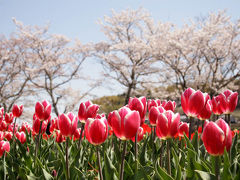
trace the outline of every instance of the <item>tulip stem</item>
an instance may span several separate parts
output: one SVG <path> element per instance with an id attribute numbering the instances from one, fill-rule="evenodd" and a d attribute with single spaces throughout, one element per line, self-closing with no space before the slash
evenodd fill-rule
<path id="1" fill-rule="evenodd" d="M 191 140 L 192 128 L 192 122 L 194 118 L 193 117 L 189 117 L 189 140 Z"/>
<path id="2" fill-rule="evenodd" d="M 17 118 L 15 117 L 14 125 L 13 130 L 13 145 L 14 143 L 13 148 L 13 154 L 15 151 L 16 146 L 15 137 L 15 130 L 16 122 Z"/>
<path id="3" fill-rule="evenodd" d="M 70 179 L 69 176 L 70 175 L 69 170 L 68 156 L 68 143 L 69 139 L 67 136 L 66 141 L 66 153 L 65 151 L 66 155 L 66 179 L 69 180 Z"/>
<path id="4" fill-rule="evenodd" d="M 6 164 L 5 159 L 6 153 L 4 151 L 3 156 L 3 164 L 4 176 L 4 180 L 6 180 Z"/>
<path id="5" fill-rule="evenodd" d="M 36 139 L 36 143 L 35 154 L 35 167 L 36 165 L 36 160 L 38 153 L 39 139 L 40 134 L 41 136 L 41 130 L 43 121 L 40 121 L 40 124 L 39 133 Z"/>
<path id="6" fill-rule="evenodd" d="M 138 149 L 137 143 L 138 135 L 138 131 L 135 136 L 135 161 L 137 161 Z"/>
<path id="7" fill-rule="evenodd" d="M 201 120 L 197 119 L 197 132 L 199 127 L 199 121 Z"/>
<path id="8" fill-rule="evenodd" d="M 127 140 L 124 141 L 124 142 L 122 154 L 121 164 L 120 175 L 120 180 L 123 180 L 124 168 L 124 162 L 126 151 L 127 144 Z"/>
<path id="9" fill-rule="evenodd" d="M 219 160 L 219 156 L 215 156 L 215 174 L 216 180 L 220 180 L 219 167 L 219 162 L 220 164 Z"/>
<path id="10" fill-rule="evenodd" d="M 80 151 L 81 142 L 84 128 L 85 124 L 83 123 L 82 122 L 81 127 L 80 138 L 79 139 L 78 148 Z"/>
<path id="11" fill-rule="evenodd" d="M 101 166 L 100 155 L 99 148 L 100 147 L 96 146 L 97 155 L 98 163 L 99 168 L 100 180 L 103 180 L 102 167 Z"/>
<path id="12" fill-rule="evenodd" d="M 229 127 L 231 128 L 231 125 L 230 114 L 227 114 Z"/>
<path id="13" fill-rule="evenodd" d="M 171 167 L 170 154 L 170 142 L 171 144 L 170 139 L 167 139 L 167 156 L 168 160 L 167 161 L 168 169 L 168 173 L 171 177 Z"/>

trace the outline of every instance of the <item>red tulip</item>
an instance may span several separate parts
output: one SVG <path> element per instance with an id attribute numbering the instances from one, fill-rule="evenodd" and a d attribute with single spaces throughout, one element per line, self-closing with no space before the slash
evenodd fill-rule
<path id="1" fill-rule="evenodd" d="M 176 106 L 176 102 L 174 101 L 165 101 L 167 100 L 163 101 L 161 105 L 166 111 L 169 110 L 173 111 L 174 113 Z"/>
<path id="2" fill-rule="evenodd" d="M 50 130 L 49 128 L 50 133 L 53 133 L 55 129 L 59 130 L 58 125 L 58 118 L 57 117 L 52 119 L 51 118 L 50 126 Z"/>
<path id="3" fill-rule="evenodd" d="M 173 138 L 178 132 L 178 128 L 180 120 L 180 116 L 179 113 L 176 113 L 176 114 L 169 110 L 159 114 L 157 122 L 156 131 L 157 136 L 162 139 Z"/>
<path id="4" fill-rule="evenodd" d="M 2 106 L 0 109 L 0 126 L 4 118 L 4 108 Z"/>
<path id="5" fill-rule="evenodd" d="M 198 119 L 203 120 L 210 119 L 212 112 L 212 101 L 209 99 L 208 99 L 205 104 L 203 109 L 202 109 L 198 115 Z"/>
<path id="6" fill-rule="evenodd" d="M 73 136 L 74 133 L 77 128 L 78 120 L 77 115 L 76 117 L 73 113 L 69 112 L 68 114 L 61 114 L 58 119 L 59 119 L 58 122 L 58 126 L 60 131 L 62 135 L 66 137 L 70 137 Z"/>
<path id="7" fill-rule="evenodd" d="M 185 132 L 186 136 L 188 136 L 189 132 L 189 124 L 185 122 L 180 122 L 179 125 L 178 135 L 181 137 L 185 136 L 184 135 Z"/>
<path id="8" fill-rule="evenodd" d="M 1 142 L 4 138 L 4 132 L 2 131 L 0 131 L 0 140 Z"/>
<path id="9" fill-rule="evenodd" d="M 144 123 L 141 127 L 143 128 L 144 132 L 144 134 L 149 133 L 147 134 L 151 134 L 151 128 L 148 126 L 149 125 Z"/>
<path id="10" fill-rule="evenodd" d="M 31 129 L 30 125 L 26 122 L 23 122 L 21 128 L 20 126 L 19 132 L 26 132 L 26 129 L 29 134 L 31 130 Z"/>
<path id="11" fill-rule="evenodd" d="M 12 112 L 8 113 L 6 113 L 5 116 L 5 121 L 7 124 L 11 124 L 13 121 L 14 117 Z"/>
<path id="12" fill-rule="evenodd" d="M 22 143 L 20 144 L 24 144 L 26 141 L 26 134 L 23 132 L 17 132 L 16 135 L 17 139 Z"/>
<path id="13" fill-rule="evenodd" d="M 40 121 L 43 121 L 49 119 L 51 112 L 51 105 L 48 101 L 44 100 L 41 104 L 41 102 L 37 102 L 35 106 L 35 113 L 37 117 L 38 117 Z"/>
<path id="14" fill-rule="evenodd" d="M 19 105 L 14 104 L 12 110 L 12 112 L 14 117 L 20 117 L 22 115 L 23 109 L 23 105 L 17 106 Z"/>
<path id="15" fill-rule="evenodd" d="M 137 141 L 137 142 L 141 141 L 143 139 L 145 132 L 144 134 L 144 129 L 141 127 L 139 127 L 137 134 L 138 132 Z M 135 137 L 134 137 L 130 139 L 133 140 L 131 141 L 135 142 Z"/>
<path id="16" fill-rule="evenodd" d="M 202 135 L 202 139 L 205 147 L 209 154 L 214 155 L 214 156 L 223 155 L 225 147 L 228 152 L 230 150 L 232 142 L 232 135 L 231 130 L 229 126 L 223 119 L 220 119 L 215 122 L 212 122 L 212 121 L 206 124 L 205 125 Z"/>
<path id="17" fill-rule="evenodd" d="M 14 126 L 14 124 L 9 124 L 8 127 L 8 131 L 13 132 Z M 18 125 L 16 123 L 15 125 L 15 130 L 14 132 L 15 134 L 18 128 Z"/>
<path id="18" fill-rule="evenodd" d="M 223 92 L 224 93 L 219 94 L 220 106 L 221 109 L 224 114 L 228 114 L 232 113 L 235 109 L 237 105 L 238 97 L 238 93 L 236 92 L 232 92 L 231 90 L 227 90 Z"/>
<path id="19" fill-rule="evenodd" d="M 35 134 L 39 134 L 40 126 L 41 123 L 38 117 L 34 114 L 33 119 L 33 124 L 32 129 Z M 46 132 L 46 130 L 48 122 L 47 121 L 43 121 L 42 123 L 41 132 L 42 133 Z"/>
<path id="20" fill-rule="evenodd" d="M 135 136 L 139 127 L 140 127 L 140 116 L 138 111 L 132 111 L 127 107 L 125 106 L 116 111 L 113 112 L 113 116 L 111 120 L 112 128 L 114 132 L 115 135 L 122 140 L 128 140 Z"/>
<path id="21" fill-rule="evenodd" d="M 148 111 L 150 111 L 152 107 L 156 107 L 161 105 L 161 101 L 162 100 L 158 99 L 153 100 L 155 99 L 149 99 L 147 104 L 148 106 Z"/>
<path id="22" fill-rule="evenodd" d="M 7 130 L 4 134 L 4 137 L 9 141 L 12 139 L 13 133 L 8 131 Z"/>
<path id="23" fill-rule="evenodd" d="M 84 131 L 85 131 L 85 135 L 87 139 L 91 144 L 96 145 L 102 144 L 106 139 L 108 136 L 108 125 L 107 121 L 105 117 L 99 117 L 99 116 L 94 119 L 93 118 L 89 118 L 87 119 Z"/>
<path id="24" fill-rule="evenodd" d="M 79 119 L 81 123 L 85 123 L 88 118 L 95 118 L 99 109 L 99 105 L 94 104 L 93 105 L 91 101 L 86 101 L 85 103 L 81 103 L 79 107 L 78 116 Z"/>
<path id="25" fill-rule="evenodd" d="M 134 97 L 136 98 L 132 98 L 130 97 L 129 99 L 128 106 L 131 110 L 135 110 L 138 111 L 141 119 L 141 126 L 145 121 L 145 117 L 147 109 L 146 97 L 143 96 L 139 98 Z"/>
<path id="26" fill-rule="evenodd" d="M 216 97 L 213 97 L 211 101 L 212 103 L 212 109 L 213 107 L 212 112 L 216 115 L 221 115 L 223 112 L 220 106 L 220 100 L 219 96 L 214 96 Z"/>
<path id="27" fill-rule="evenodd" d="M 8 141 L 6 141 L 2 140 L 1 142 L 0 140 L 0 157 L 2 157 L 5 151 L 9 152 L 10 150 L 10 145 Z"/>
<path id="28" fill-rule="evenodd" d="M 4 131 L 7 130 L 8 125 L 7 125 L 6 121 L 2 121 L 2 123 L 0 125 L 0 131 Z"/>
<path id="29" fill-rule="evenodd" d="M 185 114 L 190 117 L 197 117 L 197 116 L 204 107 L 204 106 L 206 102 L 209 98 L 209 96 L 205 93 L 200 92 L 202 91 L 195 91 L 194 89 L 190 88 L 189 88 L 183 92 L 181 96 L 181 102 L 182 108 Z"/>
<path id="30" fill-rule="evenodd" d="M 61 134 L 60 130 L 55 130 L 56 136 L 56 141 L 57 143 L 61 143 L 65 141 L 65 137 Z"/>
<path id="31" fill-rule="evenodd" d="M 75 131 L 73 137 L 74 135 L 74 141 L 79 139 L 80 138 L 81 128 L 77 128 Z M 82 138 L 83 140 L 84 134 L 84 130 L 83 133 Z"/>
<path id="32" fill-rule="evenodd" d="M 150 110 L 149 115 L 149 119 L 150 123 L 152 126 L 156 126 L 157 119 L 159 114 L 165 112 L 165 109 L 161 106 L 157 106 L 159 107 L 152 107 Z"/>

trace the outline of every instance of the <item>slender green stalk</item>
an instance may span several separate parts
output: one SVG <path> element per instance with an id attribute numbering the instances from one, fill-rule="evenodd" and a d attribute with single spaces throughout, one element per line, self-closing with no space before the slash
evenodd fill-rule
<path id="1" fill-rule="evenodd" d="M 68 160 L 69 162 L 68 157 L 68 145 L 69 139 L 67 136 L 66 141 L 66 153 L 65 151 L 66 157 L 66 179 L 69 180 L 70 178 L 69 168 L 69 164 Z"/>
<path id="2" fill-rule="evenodd" d="M 4 180 L 6 180 L 6 163 L 5 159 L 6 153 L 4 151 L 3 156 L 3 161 L 4 175 Z"/>
<path id="3" fill-rule="evenodd" d="M 164 143 L 161 139 L 160 155 L 159 164 L 161 168 L 162 166 L 162 159 L 163 149 Z"/>
<path id="4" fill-rule="evenodd" d="M 199 124 L 200 120 L 198 118 L 197 120 L 197 130 L 198 132 Z"/>
<path id="5" fill-rule="evenodd" d="M 228 122 L 228 123 L 231 129 L 231 123 L 230 114 L 227 114 Z"/>
<path id="6" fill-rule="evenodd" d="M 202 121 L 202 131 L 203 133 L 204 125 L 205 121 Z"/>
<path id="7" fill-rule="evenodd" d="M 121 164 L 120 175 L 120 180 L 123 180 L 124 168 L 124 162 L 126 151 L 127 143 L 126 139 L 124 142 L 122 154 Z"/>
<path id="8" fill-rule="evenodd" d="M 36 159 L 38 154 L 39 142 L 39 138 L 41 135 L 41 130 L 43 121 L 41 121 L 40 124 L 39 133 L 36 139 L 36 143 L 35 154 L 35 162 L 34 163 L 36 167 Z"/>
<path id="9" fill-rule="evenodd" d="M 81 142 L 84 129 L 85 124 L 83 123 L 82 122 L 81 127 L 80 138 L 79 139 L 78 148 L 80 151 Z"/>
<path id="10" fill-rule="evenodd" d="M 12 137 L 13 141 L 13 153 L 15 153 L 16 144 L 15 139 L 15 130 L 16 122 L 17 118 L 15 117 L 14 125 L 13 130 L 13 137 L 12 135 L 13 139 Z M 9 128 L 9 125 L 8 126 Z"/>
<path id="11" fill-rule="evenodd" d="M 138 149 L 137 141 L 138 135 L 138 131 L 135 136 L 135 161 L 137 161 Z"/>
<path id="12" fill-rule="evenodd" d="M 195 119 L 193 117 L 189 117 L 189 140 L 191 140 L 192 128 L 192 121 Z"/>
<path id="13" fill-rule="evenodd" d="M 97 155 L 98 163 L 99 168 L 100 180 L 103 180 L 102 167 L 101 166 L 100 155 L 99 148 L 100 147 L 96 146 Z"/>
<path id="14" fill-rule="evenodd" d="M 171 165 L 170 152 L 170 142 L 171 144 L 170 139 L 167 139 L 167 164 L 168 168 L 167 166 L 168 172 L 168 173 L 171 177 Z"/>
<path id="15" fill-rule="evenodd" d="M 215 174 L 216 180 L 220 180 L 220 175 L 219 171 L 220 173 L 219 168 L 220 168 L 219 163 L 220 163 L 219 159 L 220 157 L 219 156 L 215 156 Z"/>

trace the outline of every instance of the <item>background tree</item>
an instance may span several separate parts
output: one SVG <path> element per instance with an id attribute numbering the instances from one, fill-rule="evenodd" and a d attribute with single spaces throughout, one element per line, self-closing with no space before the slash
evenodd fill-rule
<path id="1" fill-rule="evenodd" d="M 96 50 L 95 56 L 99 58 L 103 67 L 105 71 L 104 76 L 112 79 L 116 81 L 121 85 L 126 88 L 125 104 L 127 104 L 129 97 L 133 95 L 133 94 L 136 89 L 140 89 L 142 85 L 147 84 L 155 83 L 155 79 L 151 76 L 159 71 L 155 64 L 156 62 L 153 57 L 152 48 L 150 41 L 152 40 L 152 36 L 158 29 L 154 27 L 154 23 L 149 13 L 142 9 L 134 10 L 127 9 L 118 13 L 112 10 L 112 16 L 104 16 L 104 22 L 101 21 L 100 24 L 105 35 L 108 40 L 95 44 Z"/>

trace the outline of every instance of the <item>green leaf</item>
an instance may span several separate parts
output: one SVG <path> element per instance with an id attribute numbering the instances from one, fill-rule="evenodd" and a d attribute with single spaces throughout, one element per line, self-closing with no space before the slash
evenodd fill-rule
<path id="1" fill-rule="evenodd" d="M 118 179 L 116 175 L 116 169 L 113 165 L 106 152 L 104 152 L 104 166 L 103 168 L 105 177 L 104 178 L 104 179 L 109 180 L 116 179 L 116 180 Z"/>
<path id="2" fill-rule="evenodd" d="M 174 158 L 176 171 L 178 171 L 176 173 L 175 180 L 181 180 L 182 178 L 181 168 L 179 163 L 179 159 L 177 155 L 176 154 L 175 150 L 172 148 L 171 147 L 171 151 Z"/>
<path id="3" fill-rule="evenodd" d="M 215 176 L 212 174 L 211 173 L 198 170 L 195 170 L 195 171 L 199 177 L 200 178 L 203 180 L 211 180 L 215 179 Z"/>
<path id="4" fill-rule="evenodd" d="M 56 146 L 59 152 L 62 163 L 63 170 L 65 174 L 65 177 L 67 177 L 67 174 L 65 160 L 64 155 L 61 149 L 61 148 L 57 142 L 56 145 Z"/>
<path id="5" fill-rule="evenodd" d="M 229 178 L 229 180 L 233 178 L 232 177 L 230 170 L 230 163 L 227 151 L 226 150 L 225 148 L 224 155 L 224 165 L 223 172 L 221 176 L 222 176 L 224 180 L 228 180 Z"/>
<path id="6" fill-rule="evenodd" d="M 199 148 L 198 139 L 198 132 L 195 132 L 191 142 L 196 152 L 198 152 Z"/>
<path id="7" fill-rule="evenodd" d="M 145 141 L 143 145 L 142 150 L 140 154 L 139 161 L 140 159 L 140 164 L 142 165 L 146 165 L 147 159 L 147 155 L 146 150 L 148 142 L 149 136 L 148 136 Z"/>
<path id="8" fill-rule="evenodd" d="M 167 172 L 158 165 L 158 163 L 156 163 L 155 167 L 155 171 L 159 179 L 164 180 L 174 180 Z"/>
<path id="9" fill-rule="evenodd" d="M 231 155 L 230 160 L 231 163 L 234 162 L 235 159 L 237 155 L 237 146 L 238 142 L 237 144 L 238 136 L 238 134 L 236 133 L 234 137 L 230 152 L 230 157 Z"/>
<path id="10" fill-rule="evenodd" d="M 50 174 L 44 169 L 42 169 L 43 173 L 44 176 L 46 180 L 49 180 L 54 178 L 50 175 L 52 174 Z"/>
<path id="11" fill-rule="evenodd" d="M 188 137 L 187 137 L 185 133 L 184 134 L 184 140 L 186 141 L 187 147 L 193 150 L 195 150 L 195 149 L 191 143 L 191 142 Z"/>

